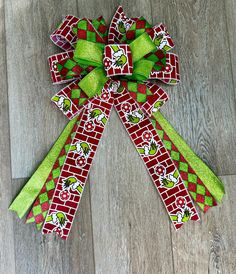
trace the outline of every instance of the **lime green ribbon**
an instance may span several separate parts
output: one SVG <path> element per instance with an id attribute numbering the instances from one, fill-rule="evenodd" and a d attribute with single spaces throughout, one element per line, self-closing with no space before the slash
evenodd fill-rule
<path id="1" fill-rule="evenodd" d="M 221 181 L 203 161 L 198 157 L 186 143 L 183 139 L 175 130 L 159 111 L 153 114 L 154 118 L 155 118 L 171 140 L 193 169 L 198 177 L 204 182 L 204 184 L 215 199 L 219 202 L 221 202 L 225 192 L 223 183 Z"/>
<path id="2" fill-rule="evenodd" d="M 14 200 L 10 206 L 9 209 L 16 212 L 20 219 L 25 215 L 29 208 L 33 203 L 40 192 L 54 164 L 60 153 L 60 152 L 64 145 L 73 127 L 78 119 L 78 117 L 76 117 L 69 122 L 45 158 L 30 179 L 25 185 L 18 195 Z"/>
<path id="3" fill-rule="evenodd" d="M 92 66 L 97 67 L 84 77 L 78 84 L 85 93 L 90 98 L 96 95 L 100 95 L 103 87 L 109 78 L 107 77 L 104 69 L 103 60 L 104 44 L 99 43 L 95 43 L 90 41 L 79 39 L 77 42 L 73 58 L 79 65 L 84 66 Z M 149 35 L 145 32 L 139 36 L 129 44 L 131 50 L 133 65 L 133 74 L 130 76 L 125 76 L 123 77 L 132 80 L 139 80 L 143 81 L 148 79 L 151 71 L 154 65 L 154 62 L 149 60 L 144 59 L 144 56 L 151 52 L 155 52 L 156 47 Z"/>

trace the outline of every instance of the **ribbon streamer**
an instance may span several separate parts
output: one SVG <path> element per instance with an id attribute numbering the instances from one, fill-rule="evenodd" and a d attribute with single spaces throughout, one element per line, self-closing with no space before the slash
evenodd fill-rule
<path id="1" fill-rule="evenodd" d="M 65 161 L 63 165 L 59 179 L 57 183 L 51 203 L 42 231 L 44 233 L 49 233 L 55 230 L 62 238 L 67 239 L 78 206 L 81 198 L 93 159 L 106 124 L 113 104 L 113 97 L 107 98 L 107 100 L 103 100 L 99 97 L 93 99 L 87 109 L 85 109 L 80 120 L 80 124 L 77 129 Z M 106 93 L 109 83 L 103 89 Z"/>
<path id="2" fill-rule="evenodd" d="M 68 134 L 71 130 L 76 122 L 76 117 L 74 120 L 70 121 L 58 139 L 54 144 L 50 151 L 41 164 L 19 194 L 9 208 L 11 210 L 16 212 L 20 219 L 23 217 L 36 198 L 43 186 L 46 179 L 47 179 L 48 175 L 54 164 L 59 155 L 61 146 L 65 144 Z"/>
<path id="3" fill-rule="evenodd" d="M 157 189 L 160 194 L 169 215 L 176 229 L 180 228 L 183 224 L 185 222 L 189 220 L 199 220 L 199 217 L 181 178 L 169 154 L 165 148 L 162 142 L 149 119 L 145 117 L 138 105 L 125 89 L 124 89 L 122 93 L 115 97 L 115 107 L 119 116 L 129 135 L 144 162 Z M 134 119 L 130 119 L 130 115 L 134 115 Z M 129 109 L 124 107 L 128 105 Z M 183 204 L 179 204 L 181 200 Z M 135 115 L 137 112 L 139 115 Z"/>
<path id="4" fill-rule="evenodd" d="M 115 13 L 110 25 L 109 32 L 102 16 L 94 20 L 85 18 L 81 19 L 68 15 L 50 37 L 53 42 L 66 51 L 49 57 L 49 63 L 53 84 L 72 82 L 52 97 L 53 103 L 71 120 L 40 166 L 13 202 L 9 209 L 16 211 L 21 219 L 33 203 L 26 222 L 35 222 L 45 235 L 54 231 L 64 239 L 68 237 L 85 185 L 93 159 L 113 105 L 145 165 L 157 189 L 175 228 L 178 229 L 189 220 L 199 221 L 199 216 L 192 200 L 193 199 L 204 212 L 221 201 L 224 194 L 224 187 L 222 183 L 189 147 L 159 111 L 169 98 L 163 89 L 147 80 L 152 79 L 159 80 L 167 84 L 178 84 L 179 78 L 178 55 L 167 52 L 174 47 L 173 40 L 162 23 L 153 27 L 142 17 L 135 18 L 128 18 L 120 5 Z"/>
<path id="5" fill-rule="evenodd" d="M 61 171 L 62 168 L 65 162 L 66 156 L 70 148 L 71 143 L 75 135 L 77 129 L 80 122 L 81 118 L 83 112 L 82 111 L 78 117 L 77 116 L 76 122 L 73 127 L 71 131 L 72 132 L 67 131 L 69 134 L 65 143 L 61 148 L 60 154 L 59 155 L 54 164 L 48 177 L 36 199 L 27 217 L 26 223 L 30 223 L 35 222 L 39 230 L 42 226 L 48 211 L 54 191 L 58 181 Z"/>

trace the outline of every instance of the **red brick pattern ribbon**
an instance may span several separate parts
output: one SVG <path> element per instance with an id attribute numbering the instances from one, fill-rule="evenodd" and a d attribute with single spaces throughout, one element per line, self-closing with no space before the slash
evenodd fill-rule
<path id="1" fill-rule="evenodd" d="M 54 231 L 60 235 L 63 239 L 67 239 L 69 233 L 72 225 L 73 220 L 81 198 L 93 159 L 103 132 L 111 111 L 113 104 L 113 96 L 108 96 L 104 101 L 102 94 L 101 97 L 94 98 L 83 112 L 81 119 L 74 138 L 73 139 L 70 148 L 63 166 L 61 172 L 60 176 L 55 189 L 50 208 L 43 227 L 42 232 L 46 234 Z M 107 92 L 109 84 L 108 82 L 104 87 L 103 92 Z"/>
<path id="2" fill-rule="evenodd" d="M 123 124 L 142 159 L 161 197 L 169 215 L 176 229 L 180 228 L 184 223 L 190 219 L 193 220 L 199 220 L 198 214 L 188 193 L 176 167 L 168 152 L 165 148 L 154 127 L 149 119 L 144 114 L 135 100 L 131 97 L 125 88 L 121 94 L 116 94 L 114 104 L 118 114 Z M 180 201 L 184 201 L 182 205 L 179 204 Z M 135 117 L 130 120 L 130 116 Z"/>

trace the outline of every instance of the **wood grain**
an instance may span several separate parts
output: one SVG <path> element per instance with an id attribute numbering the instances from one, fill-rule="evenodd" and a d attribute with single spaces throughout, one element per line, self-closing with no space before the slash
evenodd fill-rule
<path id="1" fill-rule="evenodd" d="M 18 178 L 29 177 L 37 167 L 66 124 L 67 120 L 50 102 L 52 95 L 61 87 L 52 85 L 48 68 L 47 57 L 52 54 L 62 51 L 55 46 L 49 39 L 50 34 L 66 14 L 76 13 L 76 2 L 54 1 L 12 0 L 14 1 L 6 1 L 6 31 L 7 47 L 9 107 L 10 113 L 11 146 L 12 166 L 12 174 L 13 178 Z"/>
<path id="2" fill-rule="evenodd" d="M 236 250 L 236 235 L 235 231 L 236 221 L 236 214 L 234 209 L 236 205 L 235 197 L 236 193 L 235 185 L 236 179 L 236 175 L 232 176 L 223 176 L 222 179 L 224 181 L 226 188 L 226 196 L 222 204 L 215 208 L 210 210 L 207 214 L 202 214 L 200 224 L 189 224 L 187 225 L 177 233 L 172 229 L 173 252 L 174 256 L 174 265 L 175 273 L 187 273 L 191 274 L 214 273 L 236 273 L 236 262 L 235 258 Z"/>
<path id="3" fill-rule="evenodd" d="M 66 273 L 75 274 L 94 273 L 93 243 L 90 205 L 89 190 L 89 185 L 86 186 L 80 205 L 80 209 L 71 231 L 71 235 L 67 241 L 63 241 L 59 237 L 51 235 L 43 236 L 36 228 L 34 224 L 25 224 L 14 215 L 14 224 L 15 258 L 16 274 L 24 274 L 28 273 L 32 274 L 51 273 Z M 14 192 L 17 193 L 19 189 L 23 186 L 27 179 L 14 180 Z"/>
<path id="4" fill-rule="evenodd" d="M 233 0 L 226 0 L 225 2 L 224 0 L 226 12 L 225 15 L 226 18 L 225 18 L 227 25 L 227 31 L 229 42 L 230 52 L 231 64 L 233 76 L 234 84 L 234 89 L 235 91 L 236 75 L 236 55 L 234 54 L 234 50 L 236 43 L 236 2 Z M 236 101 L 235 97 L 231 99 L 235 101 L 234 102 L 236 105 Z"/>
<path id="5" fill-rule="evenodd" d="M 152 1 L 153 18 L 153 22 L 158 22 L 163 21 L 168 27 L 169 31 L 173 36 L 176 46 L 174 50 L 180 57 L 181 83 L 176 87 L 164 87 L 168 92 L 170 99 L 163 109 L 168 119 L 198 155 L 219 175 L 230 174 L 235 174 L 236 168 L 236 159 L 234 156 L 236 152 L 236 141 L 235 137 L 236 127 L 236 123 L 235 92 L 233 86 L 232 74 L 230 60 L 227 26 L 226 27 L 224 1 L 204 1 L 200 0 L 192 1 L 176 1 L 169 1 L 167 5 L 163 5 L 163 1 Z"/>
<path id="6" fill-rule="evenodd" d="M 234 85 L 234 97 L 230 100 L 232 100 L 235 106 L 236 106 L 236 56 L 234 52 L 236 50 L 234 50 L 236 43 L 236 2 L 232 0 L 228 0 L 226 1 L 225 2 L 226 14 L 226 18 L 228 35 L 230 50 L 231 64 L 233 81 Z M 236 124 L 236 121 L 234 121 L 235 122 Z"/>
<path id="7" fill-rule="evenodd" d="M 13 274 L 15 273 L 14 254 L 14 239 L 13 228 L 12 215 L 8 211 L 8 207 L 12 196 L 11 191 L 11 177 L 10 154 L 9 125 L 8 113 L 7 82 L 7 74 L 5 47 L 5 35 L 4 12 L 4 1 L 0 0 L 0 77 L 1 81 L 0 90 L 0 154 L 0 273 L 6 273 Z"/>

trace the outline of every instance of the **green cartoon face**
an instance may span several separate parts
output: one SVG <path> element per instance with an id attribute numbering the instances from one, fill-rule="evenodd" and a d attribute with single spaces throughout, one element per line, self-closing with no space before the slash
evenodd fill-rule
<path id="1" fill-rule="evenodd" d="M 154 142 L 151 142 L 149 151 L 149 155 L 151 155 L 151 156 L 156 154 L 158 149 L 158 144 L 157 146 L 156 142 L 152 141 Z"/>
<path id="2" fill-rule="evenodd" d="M 68 99 L 64 99 L 62 108 L 64 112 L 66 112 L 70 110 L 71 108 L 71 101 Z"/>
<path id="3" fill-rule="evenodd" d="M 124 22 L 120 21 L 118 24 L 118 30 L 121 34 L 125 34 L 126 30 Z"/>
<path id="4" fill-rule="evenodd" d="M 106 124 L 107 120 L 107 119 L 104 113 L 99 109 L 94 109 L 90 112 L 89 117 L 90 120 L 96 119 L 96 121 L 104 125 Z"/>
<path id="5" fill-rule="evenodd" d="M 127 121 L 133 124 L 138 124 L 143 118 L 143 114 L 141 110 L 136 110 L 132 112 L 129 112 L 126 116 Z"/>
<path id="6" fill-rule="evenodd" d="M 163 34 L 159 34 L 156 38 L 155 36 L 154 43 L 157 47 L 159 47 L 161 43 L 163 38 Z"/>
<path id="7" fill-rule="evenodd" d="M 191 216 L 191 212 L 187 209 L 185 209 L 182 219 L 182 222 L 186 222 L 189 221 L 189 220 Z"/>
<path id="8" fill-rule="evenodd" d="M 115 66 L 122 67 L 127 63 L 127 59 L 126 55 L 121 55 L 117 61 L 116 59 Z"/>
<path id="9" fill-rule="evenodd" d="M 164 177 L 161 181 L 164 187 L 168 188 L 172 188 L 175 184 L 174 182 L 169 180 L 165 178 Z"/>
<path id="10" fill-rule="evenodd" d="M 155 108 L 159 108 L 165 103 L 162 101 L 157 101 L 154 105 Z"/>
<path id="11" fill-rule="evenodd" d="M 64 112 L 70 111 L 71 109 L 71 100 L 67 98 L 62 97 L 64 96 L 59 96 L 55 95 L 57 96 L 52 97 L 52 101 L 56 103 L 60 109 Z"/>
<path id="12" fill-rule="evenodd" d="M 140 119 L 140 118 L 135 116 L 131 114 L 128 114 L 127 117 L 128 121 L 133 124 L 135 124 L 139 123 Z"/>
<path id="13" fill-rule="evenodd" d="M 68 188 L 69 187 L 74 183 L 77 181 L 75 177 L 70 177 L 66 179 L 65 178 L 63 185 L 64 188 Z"/>
<path id="14" fill-rule="evenodd" d="M 87 156 L 89 153 L 91 149 L 90 148 L 89 144 L 85 142 L 81 142 L 80 145 L 80 146 L 82 150 L 84 155 Z"/>
<path id="15" fill-rule="evenodd" d="M 66 215 L 62 212 L 55 212 L 57 213 L 52 213 L 52 214 L 47 216 L 45 221 L 47 222 L 45 223 L 52 223 L 56 225 L 58 227 L 62 227 L 60 228 L 64 227 L 67 221 Z"/>
<path id="16" fill-rule="evenodd" d="M 65 224 L 67 220 L 65 214 L 61 212 L 59 212 L 56 214 L 57 220 L 58 222 L 61 227 L 63 227 Z"/>
<path id="17" fill-rule="evenodd" d="M 89 117 L 91 119 L 93 119 L 97 117 L 102 114 L 102 111 L 99 109 L 95 109 L 91 111 Z"/>

